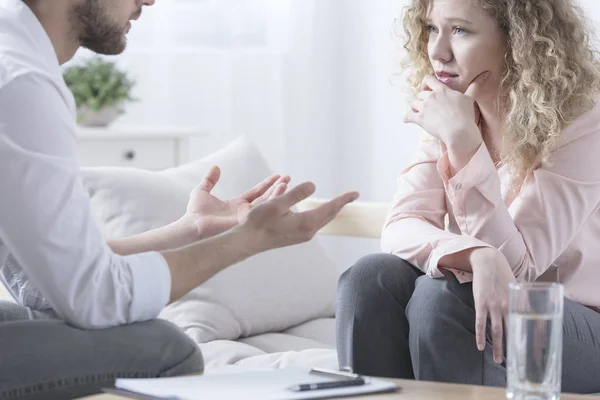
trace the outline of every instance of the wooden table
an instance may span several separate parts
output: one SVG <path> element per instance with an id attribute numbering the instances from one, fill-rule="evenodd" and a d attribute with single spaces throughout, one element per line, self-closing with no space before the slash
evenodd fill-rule
<path id="1" fill-rule="evenodd" d="M 506 400 L 505 389 L 475 386 L 438 383 L 404 380 L 394 380 L 401 389 L 400 391 L 394 393 L 382 394 L 376 394 L 352 397 L 353 399 L 374 400 L 473 400 L 477 399 L 490 400 Z M 600 398 L 593 396 L 562 394 L 561 400 L 597 400 Z M 86 397 L 85 400 L 123 400 L 122 397 L 110 395 L 95 395 L 97 396 Z"/>

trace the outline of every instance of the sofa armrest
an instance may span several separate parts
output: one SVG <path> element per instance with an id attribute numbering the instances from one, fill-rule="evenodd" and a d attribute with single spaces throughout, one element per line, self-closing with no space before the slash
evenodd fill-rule
<path id="1" fill-rule="evenodd" d="M 333 221 L 323 228 L 319 233 L 321 234 L 339 236 L 350 236 L 370 238 L 380 238 L 383 226 L 388 210 L 388 204 L 380 202 L 362 202 L 358 201 L 347 205 L 336 217 Z M 306 211 L 317 207 L 325 202 L 325 200 L 310 198 L 299 203 L 297 207 L 299 211 Z"/>

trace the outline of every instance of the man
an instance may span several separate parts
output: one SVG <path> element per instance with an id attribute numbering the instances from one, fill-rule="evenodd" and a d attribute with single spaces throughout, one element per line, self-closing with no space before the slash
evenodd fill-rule
<path id="1" fill-rule="evenodd" d="M 91 216 L 89 199 L 81 183 L 76 155 L 75 102 L 64 83 L 60 67 L 82 46 L 103 54 L 118 54 L 124 50 L 131 20 L 140 17 L 143 6 L 153 6 L 155 0 L 0 0 L 0 279 L 19 304 L 0 303 L 0 398 L 71 398 L 98 392 L 101 387 L 111 385 L 117 377 L 171 376 L 201 371 L 203 367 L 200 351 L 180 330 L 165 321 L 153 320 L 167 303 L 175 301 L 223 269 L 259 252 L 308 240 L 337 214 L 344 205 L 356 199 L 359 194 L 347 193 L 313 211 L 295 214 L 289 208 L 314 193 L 314 184 L 304 183 L 286 193 L 289 177 L 272 176 L 235 200 L 222 201 L 209 194 L 221 175 L 214 166 L 191 195 L 187 213 L 178 221 L 166 227 L 132 237 L 106 243 Z"/>

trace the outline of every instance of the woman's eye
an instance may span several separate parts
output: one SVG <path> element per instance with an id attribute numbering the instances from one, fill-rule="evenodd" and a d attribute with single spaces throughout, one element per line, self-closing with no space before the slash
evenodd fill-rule
<path id="1" fill-rule="evenodd" d="M 431 25 L 427 25 L 426 30 L 431 33 L 434 32 L 436 32 L 436 28 L 435 27 Z"/>
<path id="2" fill-rule="evenodd" d="M 465 34 L 468 32 L 464 30 L 465 29 L 459 27 L 455 27 L 454 29 L 454 33 L 456 34 L 463 35 L 461 34 Z"/>

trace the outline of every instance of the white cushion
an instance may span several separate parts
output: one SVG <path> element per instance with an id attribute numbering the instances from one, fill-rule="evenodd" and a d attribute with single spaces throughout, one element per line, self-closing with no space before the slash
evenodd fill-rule
<path id="1" fill-rule="evenodd" d="M 225 367 L 233 367 L 244 370 L 253 370 L 267 368 L 272 369 L 293 367 L 338 369 L 337 352 L 333 349 L 313 348 L 297 351 L 289 351 L 274 353 L 254 354 L 247 357 L 241 357 L 244 352 L 237 347 L 243 344 L 238 342 L 218 341 L 200 345 L 201 350 L 205 359 L 205 370 L 208 372 L 220 371 Z M 222 356 L 229 353 L 236 355 L 231 358 L 237 360 L 236 362 L 222 363 L 218 361 L 224 361 L 224 358 L 214 356 L 216 351 Z"/>
<path id="2" fill-rule="evenodd" d="M 258 255 L 225 270 L 165 309 L 161 315 L 179 326 L 198 343 L 220 339 L 233 340 L 269 332 L 279 332 L 313 319 L 333 316 L 337 281 L 339 273 L 317 240 L 308 243 L 271 251 Z M 93 211 L 108 238 L 124 237 L 168 224 L 176 220 L 184 213 L 190 191 L 196 186 L 212 165 L 221 166 L 222 177 L 213 194 L 224 199 L 239 195 L 272 173 L 258 150 L 246 140 L 241 138 L 219 151 L 203 159 L 180 167 L 159 172 L 154 172 L 124 168 L 83 168 L 84 184 L 89 191 Z"/>
<path id="3" fill-rule="evenodd" d="M 233 366 L 248 369 L 267 368 L 304 367 L 311 368 L 316 367 L 338 369 L 337 352 L 332 348 L 325 348 L 321 346 L 309 347 L 297 350 L 284 350 L 279 352 L 269 353 L 257 347 L 238 341 L 217 340 L 199 345 L 204 358 L 206 371 L 220 370 L 224 367 Z M 289 344 L 285 348 L 296 346 L 299 338 L 288 337 Z M 263 335 L 256 336 L 257 341 L 261 340 Z M 313 345 L 315 343 L 305 343 Z"/>
<path id="4" fill-rule="evenodd" d="M 336 348 L 336 323 L 335 318 L 322 318 L 309 321 L 305 323 L 287 330 L 284 333 L 317 341 L 322 343 L 332 348 Z"/>
<path id="5" fill-rule="evenodd" d="M 337 353 L 335 349 L 335 318 L 322 318 L 309 321 L 280 333 L 267 333 L 241 339 L 237 341 L 219 340 L 199 344 L 205 361 L 205 369 L 209 371 L 232 365 L 245 369 L 260 368 L 279 368 L 288 366 L 307 367 L 337 368 Z"/>
<path id="6" fill-rule="evenodd" d="M 308 349 L 332 349 L 329 345 L 310 339 L 304 337 L 296 336 L 284 333 L 266 333 L 247 338 L 239 339 L 238 342 L 247 344 L 254 347 L 262 350 L 266 353 L 275 353 L 285 351 L 300 351 Z"/>
<path id="7" fill-rule="evenodd" d="M 4 286 L 4 285 L 0 283 L 0 301 L 5 301 L 14 302 L 14 300 L 10 294 Z"/>

